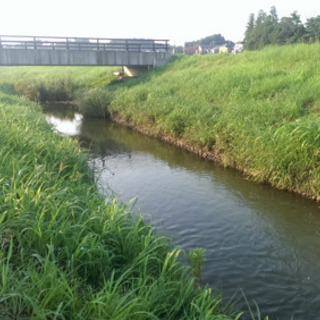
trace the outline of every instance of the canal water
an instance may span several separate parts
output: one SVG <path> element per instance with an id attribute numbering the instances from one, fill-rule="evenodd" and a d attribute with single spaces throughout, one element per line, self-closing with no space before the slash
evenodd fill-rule
<path id="1" fill-rule="evenodd" d="M 203 267 L 203 282 L 221 291 L 225 299 L 238 299 L 236 307 L 247 310 L 241 291 L 245 293 L 249 301 L 255 301 L 259 306 L 261 313 L 271 315 L 270 319 L 292 319 L 311 320 L 320 319 L 320 210 L 316 204 L 288 193 L 275 190 L 271 187 L 250 182 L 236 171 L 224 169 L 191 153 L 140 134 L 130 129 L 108 121 L 84 118 L 65 106 L 45 107 L 46 118 L 56 131 L 66 135 L 77 136 L 91 151 L 90 164 L 95 167 L 97 180 L 101 191 L 108 199 L 113 193 L 125 203 L 136 197 L 135 207 L 162 232 L 172 238 L 174 242 L 186 250 L 192 250 L 198 247 L 204 248 L 206 260 Z"/>

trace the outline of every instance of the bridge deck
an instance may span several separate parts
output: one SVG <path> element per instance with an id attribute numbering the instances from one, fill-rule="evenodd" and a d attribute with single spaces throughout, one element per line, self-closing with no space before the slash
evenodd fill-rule
<path id="1" fill-rule="evenodd" d="M 95 65 L 126 66 L 156 66 L 166 64 L 171 56 L 168 40 L 144 39 L 99 38 L 51 37 L 17 36 L 0 35 L 0 65 L 4 66 L 17 65 Z"/>
<path id="2" fill-rule="evenodd" d="M 12 36 L 0 35 L 0 49 L 26 49 L 37 50 L 41 49 L 48 50 L 100 50 L 112 50 L 135 51 L 169 51 L 168 40 L 144 39 L 132 39 L 110 38 L 100 38 L 52 37 L 21 36 Z"/>

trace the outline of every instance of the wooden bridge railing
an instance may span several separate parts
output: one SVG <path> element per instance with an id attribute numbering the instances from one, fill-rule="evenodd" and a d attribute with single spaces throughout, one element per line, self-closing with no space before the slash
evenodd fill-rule
<path id="1" fill-rule="evenodd" d="M 45 50 L 79 50 L 118 51 L 131 51 L 144 52 L 142 51 L 150 52 L 165 52 L 169 51 L 169 40 L 143 39 L 133 39 L 111 38 L 90 38 L 68 37 L 58 37 L 24 36 L 16 36 L 0 35 L 0 49 L 10 49 Z"/>

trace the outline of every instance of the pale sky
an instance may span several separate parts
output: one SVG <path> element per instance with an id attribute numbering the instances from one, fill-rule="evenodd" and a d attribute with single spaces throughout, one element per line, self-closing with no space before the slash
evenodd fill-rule
<path id="1" fill-rule="evenodd" d="M 271 6 L 276 6 L 279 17 L 288 16 L 294 11 L 298 11 L 304 23 L 309 18 L 320 15 L 320 8 L 318 2 L 314 0 L 201 0 L 194 1 L 182 0 L 77 0 L 0 0 L 0 35 L 62 36 L 120 38 L 142 38 L 169 39 L 171 45 L 182 45 L 187 41 L 197 40 L 207 36 L 220 33 L 228 40 L 236 42 L 243 39 L 248 19 L 251 13 L 257 14 L 260 8 L 269 14 Z"/>

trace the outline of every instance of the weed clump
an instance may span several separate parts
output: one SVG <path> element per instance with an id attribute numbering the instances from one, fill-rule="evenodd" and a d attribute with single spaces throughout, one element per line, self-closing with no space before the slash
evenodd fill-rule
<path id="1" fill-rule="evenodd" d="M 80 112 L 84 115 L 92 117 L 102 118 L 106 118 L 108 115 L 108 108 L 113 98 L 112 92 L 100 87 L 95 87 L 97 88 L 92 88 L 88 90 L 83 90 L 78 92 L 77 105 Z"/>

